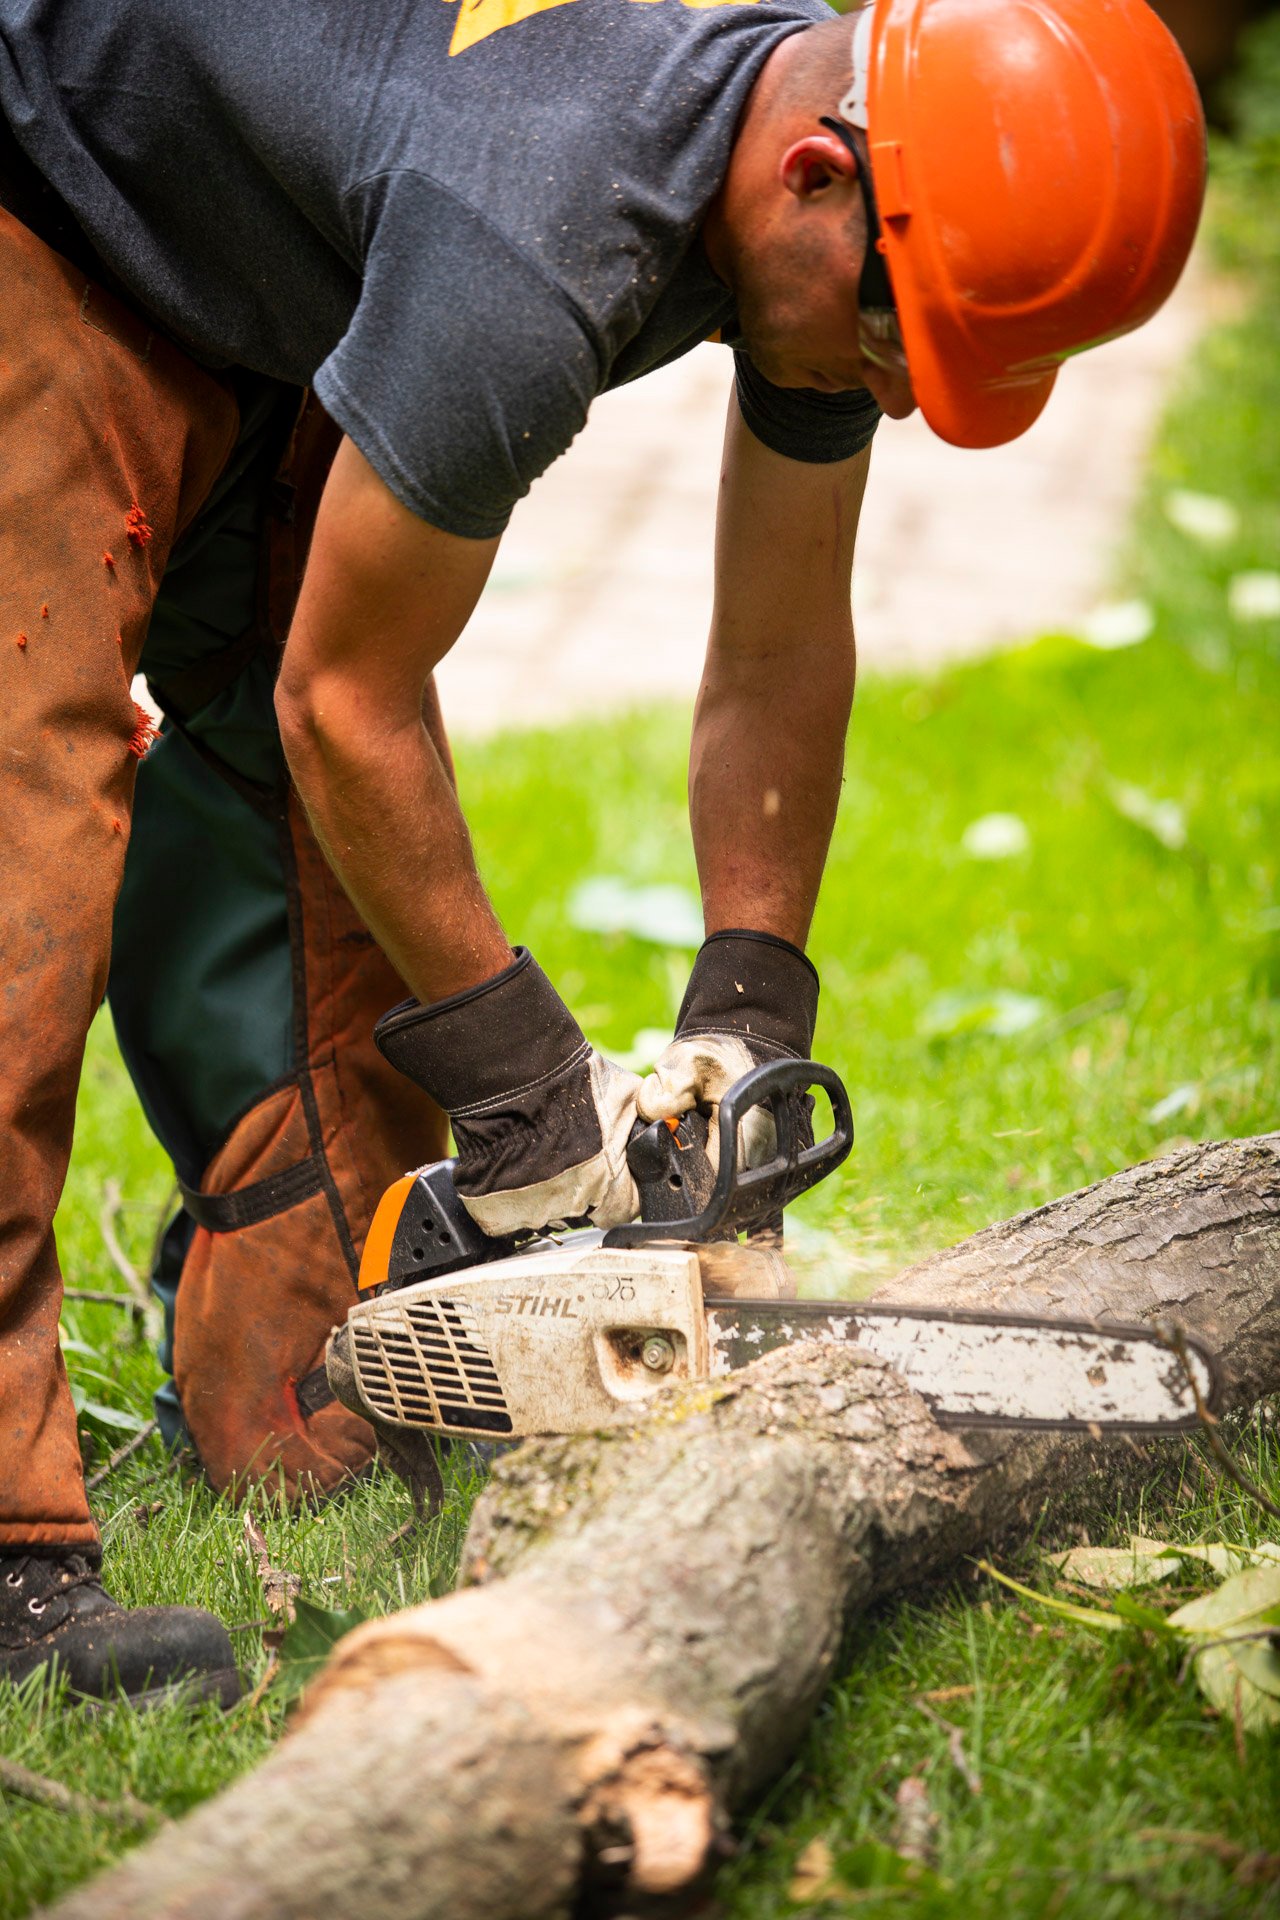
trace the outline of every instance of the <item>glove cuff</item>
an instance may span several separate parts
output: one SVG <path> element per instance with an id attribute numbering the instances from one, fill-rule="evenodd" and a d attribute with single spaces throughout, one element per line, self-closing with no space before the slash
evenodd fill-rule
<path id="1" fill-rule="evenodd" d="M 757 1053 L 778 1052 L 805 1059 L 811 1054 L 819 993 L 819 974 L 802 950 L 778 936 L 747 929 L 728 929 L 709 936 L 697 955 L 677 1021 L 676 1038 L 702 1033 L 734 1033 L 748 1039 Z"/>
<path id="2" fill-rule="evenodd" d="M 472 989 L 425 1006 L 416 1000 L 406 1000 L 381 1018 L 374 1029 L 375 1042 L 387 1061 L 425 1090 L 450 1115 L 475 1111 L 533 1089 L 589 1057 L 589 1047 L 581 1029 L 527 948 L 517 947 L 512 964 Z"/>

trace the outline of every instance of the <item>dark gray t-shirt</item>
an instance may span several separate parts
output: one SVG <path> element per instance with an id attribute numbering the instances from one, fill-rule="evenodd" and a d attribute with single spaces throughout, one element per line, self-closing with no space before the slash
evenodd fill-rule
<path id="1" fill-rule="evenodd" d="M 515 501 L 576 435 L 596 394 L 676 357 L 718 329 L 733 338 L 733 301 L 708 265 L 698 231 L 726 168 L 735 122 L 765 58 L 790 31 L 832 16 L 818 0 L 264 0 L 0 0 L 0 105 L 22 146 L 70 208 L 105 261 L 151 313 L 204 360 L 309 385 L 402 502 L 443 530 L 478 538 L 501 532 Z M 785 391 L 764 380 L 740 351 L 737 384 L 745 419 L 766 444 L 801 460 L 845 459 L 868 442 L 879 415 L 870 395 Z"/>

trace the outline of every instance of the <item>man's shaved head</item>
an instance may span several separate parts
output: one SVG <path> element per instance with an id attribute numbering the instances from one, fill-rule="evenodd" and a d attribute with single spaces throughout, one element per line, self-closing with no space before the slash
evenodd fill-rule
<path id="1" fill-rule="evenodd" d="M 890 376 L 863 360 L 859 344 L 858 286 L 867 244 L 867 224 L 859 161 L 843 133 L 823 125 L 849 90 L 852 76 L 852 21 L 837 19 L 799 31 L 781 43 L 768 58 L 746 104 L 722 188 L 708 215 L 704 236 L 712 266 L 735 294 L 743 337 L 757 369 L 777 385 L 835 391 L 869 386 L 887 412 L 901 416 L 914 405 L 905 373 Z"/>

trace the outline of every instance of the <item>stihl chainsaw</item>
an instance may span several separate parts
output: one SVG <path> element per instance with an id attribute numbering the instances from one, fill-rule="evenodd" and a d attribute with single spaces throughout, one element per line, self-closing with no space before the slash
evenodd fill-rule
<path id="1" fill-rule="evenodd" d="M 796 1285 L 780 1254 L 782 1209 L 844 1161 L 854 1141 L 849 1099 L 836 1073 L 816 1063 L 782 1059 L 742 1077 L 719 1104 L 716 1165 L 708 1153 L 708 1119 L 695 1111 L 676 1122 L 637 1123 L 627 1154 L 641 1200 L 641 1217 L 630 1225 L 514 1240 L 489 1238 L 473 1223 L 454 1190 L 452 1160 L 439 1161 L 395 1182 L 378 1206 L 363 1255 L 357 1303 L 330 1342 L 328 1374 L 337 1397 L 382 1426 L 483 1439 L 585 1430 L 627 1409 L 638 1411 L 670 1383 L 719 1377 L 782 1345 L 805 1339 L 851 1343 L 891 1364 L 947 1426 L 1170 1432 L 1195 1426 L 1198 1416 L 1187 1368 L 1206 1407 L 1218 1397 L 1214 1361 L 1204 1347 L 1183 1339 L 1179 1358 L 1157 1332 L 1145 1327 L 793 1297 Z M 766 1110 L 771 1156 L 761 1165 L 742 1164 L 743 1121 L 756 1107 Z M 831 1101 L 831 1131 L 815 1142 L 808 1117 L 815 1089 Z"/>

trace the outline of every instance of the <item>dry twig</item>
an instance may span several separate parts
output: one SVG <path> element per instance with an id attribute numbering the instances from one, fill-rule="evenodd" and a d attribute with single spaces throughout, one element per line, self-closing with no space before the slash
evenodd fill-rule
<path id="1" fill-rule="evenodd" d="M 119 1294 L 104 1290 L 73 1287 L 64 1287 L 64 1299 L 103 1304 L 127 1310 L 136 1322 L 145 1319 L 145 1309 L 139 1300 L 132 1295 Z"/>
<path id="2" fill-rule="evenodd" d="M 94 1492 L 119 1465 L 139 1451 L 144 1444 L 158 1431 L 158 1421 L 153 1418 L 134 1435 L 111 1454 L 105 1464 L 86 1481 L 86 1492 Z"/>
<path id="3" fill-rule="evenodd" d="M 1259 1849 L 1249 1849 L 1220 1835 L 1188 1830 L 1161 1828 L 1145 1828 L 1137 1831 L 1133 1838 L 1140 1844 L 1183 1847 L 1207 1853 L 1225 1867 L 1234 1871 L 1236 1877 L 1244 1884 L 1259 1884 L 1280 1881 L 1280 1855 Z"/>
<path id="4" fill-rule="evenodd" d="M 938 1714 L 921 1695 L 914 1700 L 915 1707 L 948 1736 L 948 1751 L 952 1762 L 973 1795 L 979 1795 L 982 1791 L 982 1780 L 970 1761 L 964 1747 L 962 1730 Z"/>
<path id="5" fill-rule="evenodd" d="M 0 1790 L 66 1814 L 98 1816 L 122 1825 L 138 1827 L 164 1821 L 166 1817 L 158 1810 L 125 1793 L 118 1801 L 104 1801 L 72 1790 L 58 1782 L 34 1772 L 0 1755 Z"/>
<path id="6" fill-rule="evenodd" d="M 99 1217 L 100 1230 L 108 1256 L 132 1295 L 144 1307 L 150 1304 L 145 1283 L 123 1250 L 116 1233 L 116 1223 L 123 1209 L 123 1201 L 120 1185 L 112 1176 L 104 1181 L 102 1204 Z"/>
<path id="7" fill-rule="evenodd" d="M 158 1338 L 161 1327 L 161 1310 L 158 1301 L 152 1296 L 148 1279 L 140 1274 L 123 1250 L 116 1231 L 116 1224 L 123 1210 L 123 1199 L 119 1183 L 112 1176 L 103 1183 L 103 1199 L 99 1217 L 100 1230 L 108 1256 L 123 1280 L 138 1309 L 137 1318 L 141 1319 L 150 1337 Z"/>
<path id="8" fill-rule="evenodd" d="M 269 1652 L 267 1663 L 261 1676 L 252 1693 L 237 1710 L 247 1718 L 256 1710 L 279 1670 L 278 1651 L 273 1647 Z"/>

